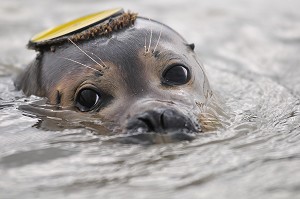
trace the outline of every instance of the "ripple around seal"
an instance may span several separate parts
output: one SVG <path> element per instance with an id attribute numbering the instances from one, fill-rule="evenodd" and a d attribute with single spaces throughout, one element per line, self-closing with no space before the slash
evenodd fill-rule
<path id="1" fill-rule="evenodd" d="M 0 161 L 0 166 L 8 168 L 11 168 L 25 166 L 30 164 L 34 164 L 42 162 L 47 162 L 55 159 L 69 156 L 75 154 L 74 152 L 59 149 L 55 148 L 47 148 L 45 149 L 40 149 L 28 151 L 21 152 L 7 156 L 2 157 Z"/>

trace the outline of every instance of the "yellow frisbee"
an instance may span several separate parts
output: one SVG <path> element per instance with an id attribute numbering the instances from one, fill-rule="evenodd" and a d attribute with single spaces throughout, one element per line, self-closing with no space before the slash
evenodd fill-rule
<path id="1" fill-rule="evenodd" d="M 112 9 L 99 12 L 81 17 L 53 28 L 44 31 L 34 36 L 30 41 L 30 42 L 35 43 L 37 43 L 57 38 L 74 32 L 85 28 L 95 24 L 98 23 L 102 22 L 106 20 L 110 17 L 118 15 L 124 13 L 123 9 L 121 8 L 115 8 L 117 9 Z"/>

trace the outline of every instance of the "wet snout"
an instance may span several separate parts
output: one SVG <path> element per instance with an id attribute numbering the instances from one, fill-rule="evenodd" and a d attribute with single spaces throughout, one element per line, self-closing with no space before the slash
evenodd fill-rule
<path id="1" fill-rule="evenodd" d="M 149 144 L 158 143 L 162 143 L 194 139 L 194 134 L 196 130 L 193 123 L 189 117 L 185 115 L 174 109 L 168 108 L 159 108 L 155 109 L 149 110 L 137 114 L 128 120 L 125 130 L 128 135 L 123 141 L 127 143 L 144 143 Z"/>
<path id="2" fill-rule="evenodd" d="M 150 110 L 136 115 L 132 118 L 129 121 L 126 128 L 129 131 L 134 131 L 134 130 L 138 131 L 149 132 L 164 133 L 172 131 L 182 130 L 195 131 L 195 129 L 190 119 L 177 111 L 176 111 L 172 109 L 158 109 L 154 110 Z"/>

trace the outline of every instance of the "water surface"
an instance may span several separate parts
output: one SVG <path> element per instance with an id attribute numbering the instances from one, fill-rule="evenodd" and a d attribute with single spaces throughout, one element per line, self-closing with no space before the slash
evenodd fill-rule
<path id="1" fill-rule="evenodd" d="M 131 1 L 127 0 L 113 1 L 94 1 L 74 0 L 70 1 L 46 0 L 41 1 L 27 0 L 2 0 L 0 7 L 0 44 L 0 198 L 209 198 L 213 199 L 228 198 L 299 198 L 300 194 L 300 37 L 300 2 L 296 0 L 243 0 L 227 0 L 181 1 L 177 0 L 155 1 Z M 222 106 L 229 116 L 224 127 L 212 132 L 199 135 L 195 141 L 148 146 L 126 145 L 110 142 L 109 137 L 96 135 L 89 129 L 60 129 L 49 131 L 38 127 L 42 118 L 19 110 L 19 106 L 42 100 L 33 96 L 29 98 L 24 97 L 21 92 L 15 91 L 12 79 L 17 72 L 25 68 L 26 64 L 35 56 L 35 52 L 26 50 L 25 45 L 32 35 L 44 29 L 85 14 L 119 6 L 138 12 L 142 15 L 161 21 L 171 26 L 191 42 L 196 43 L 196 51 L 206 68 L 212 87 L 222 102 Z"/>

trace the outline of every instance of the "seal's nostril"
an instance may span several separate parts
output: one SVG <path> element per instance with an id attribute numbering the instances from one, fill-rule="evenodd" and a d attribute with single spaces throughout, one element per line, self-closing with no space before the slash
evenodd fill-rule
<path id="1" fill-rule="evenodd" d="M 155 129 L 154 125 L 149 118 L 138 118 L 138 120 L 143 121 L 141 122 L 145 123 L 148 128 L 149 131 L 155 131 Z"/>

